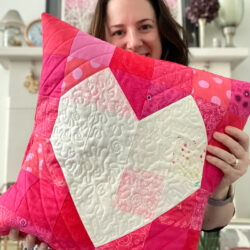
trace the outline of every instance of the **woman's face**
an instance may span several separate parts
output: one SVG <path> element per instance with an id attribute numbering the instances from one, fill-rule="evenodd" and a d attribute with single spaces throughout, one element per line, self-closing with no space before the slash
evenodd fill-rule
<path id="1" fill-rule="evenodd" d="M 150 3 L 146 0 L 109 0 L 107 7 L 107 22 L 105 26 L 105 35 L 106 41 L 119 47 L 126 50 L 131 51 L 138 54 L 150 57 L 156 59 L 161 59 L 162 49 L 158 27 L 156 18 L 154 10 Z"/>

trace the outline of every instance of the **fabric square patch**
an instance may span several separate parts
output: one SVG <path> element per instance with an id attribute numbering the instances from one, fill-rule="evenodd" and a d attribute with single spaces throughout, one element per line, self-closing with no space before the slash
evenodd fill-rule
<path id="1" fill-rule="evenodd" d="M 121 181 L 118 190 L 115 205 L 118 209 L 124 212 L 134 214 L 145 218 L 150 219 L 154 218 L 155 210 L 156 209 L 164 187 L 164 177 L 156 175 L 152 173 L 138 169 L 126 168 L 121 178 Z"/>

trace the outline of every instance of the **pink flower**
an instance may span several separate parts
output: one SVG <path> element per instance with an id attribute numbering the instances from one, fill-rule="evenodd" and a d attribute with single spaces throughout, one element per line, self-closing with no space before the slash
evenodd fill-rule
<path id="1" fill-rule="evenodd" d="M 218 0 L 208 0 L 210 1 L 204 0 L 191 0 L 189 4 L 186 8 L 185 12 L 187 17 L 190 21 L 192 23 L 198 24 L 198 19 L 201 18 L 205 18 L 207 22 L 210 22 L 215 19 L 218 15 L 219 8 L 220 6 Z"/>

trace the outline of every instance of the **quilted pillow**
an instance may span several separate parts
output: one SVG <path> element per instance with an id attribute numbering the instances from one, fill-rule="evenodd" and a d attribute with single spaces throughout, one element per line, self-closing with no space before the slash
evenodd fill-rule
<path id="1" fill-rule="evenodd" d="M 217 145 L 212 136 L 214 130 L 223 131 L 227 124 L 243 129 L 250 112 L 250 84 L 226 78 L 171 62 L 156 60 L 131 53 L 88 35 L 69 25 L 47 14 L 43 14 L 43 63 L 34 128 L 28 145 L 16 184 L 0 197 L 0 235 L 5 235 L 14 227 L 27 234 L 33 234 L 56 250 L 65 249 L 149 249 L 196 249 L 207 199 L 219 183 L 222 174 L 205 160 L 207 143 Z"/>

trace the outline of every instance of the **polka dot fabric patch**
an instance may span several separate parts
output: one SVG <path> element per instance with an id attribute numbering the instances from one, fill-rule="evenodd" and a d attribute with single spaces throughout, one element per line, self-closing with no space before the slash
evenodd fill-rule
<path id="1" fill-rule="evenodd" d="M 229 125 L 243 129 L 250 113 L 250 83 L 234 80 L 174 63 L 145 57 L 123 50 L 89 35 L 45 13 L 42 17 L 43 29 L 43 62 L 34 128 L 30 138 L 16 184 L 0 197 L 0 235 L 7 235 L 12 227 L 19 229 L 23 235 L 32 234 L 55 250 L 132 250 L 196 250 L 197 246 L 207 199 L 217 186 L 223 174 L 205 160 L 207 144 L 222 146 L 215 141 L 212 136 L 215 131 L 224 132 L 225 127 Z"/>
<path id="2" fill-rule="evenodd" d="M 230 93 L 231 101 L 229 109 L 232 113 L 237 114 L 240 116 L 244 117 L 242 118 L 246 118 L 249 116 L 250 104 L 250 88 L 249 84 L 245 83 L 240 81 L 232 80 L 232 89 Z"/>
<path id="3" fill-rule="evenodd" d="M 229 103 L 231 99 L 231 80 L 220 76 L 214 75 L 210 73 L 203 71 L 197 70 L 193 70 L 193 90 L 192 94 L 193 96 L 202 98 L 211 103 L 215 104 L 224 108 L 224 109 L 228 109 Z"/>
<path id="4" fill-rule="evenodd" d="M 65 75 L 61 88 L 61 93 L 63 94 L 65 93 L 80 82 L 97 72 L 106 67 L 107 66 L 100 65 L 96 65 L 89 61 L 75 57 L 68 56 L 65 71 Z"/>

